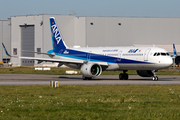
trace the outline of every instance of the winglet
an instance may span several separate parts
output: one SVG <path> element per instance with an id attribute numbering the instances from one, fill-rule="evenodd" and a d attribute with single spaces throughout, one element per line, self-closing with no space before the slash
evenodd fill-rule
<path id="1" fill-rule="evenodd" d="M 7 56 L 12 57 L 7 51 L 3 43 L 2 44 L 2 45 Z"/>
<path id="2" fill-rule="evenodd" d="M 175 49 L 175 44 L 173 44 L 173 48 L 174 56 L 172 57 L 176 58 L 177 56 L 176 47 Z"/>

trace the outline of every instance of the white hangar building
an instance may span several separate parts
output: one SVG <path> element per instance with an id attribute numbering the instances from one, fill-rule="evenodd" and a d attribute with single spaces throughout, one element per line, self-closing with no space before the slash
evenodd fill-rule
<path id="1" fill-rule="evenodd" d="M 151 46 L 155 45 L 166 49 L 169 53 L 173 54 L 172 44 L 175 43 L 179 56 L 180 54 L 180 18 L 152 18 L 130 17 L 79 17 L 72 15 L 29 15 L 25 16 L 12 16 L 10 22 L 10 26 L 7 25 L 9 21 L 7 21 L 6 25 L 8 31 L 9 29 L 10 38 L 9 36 L 11 42 L 6 42 L 0 38 L 0 40 L 4 42 L 11 54 L 15 56 L 20 56 L 43 57 L 49 57 L 41 54 L 28 53 L 21 50 L 44 52 L 46 52 L 52 48 L 52 44 L 50 28 L 49 17 L 55 17 L 56 21 L 61 32 L 63 38 L 67 46 L 72 47 L 77 45 L 83 47 L 88 46 L 88 47 L 111 46 Z M 20 59 L 16 58 L 11 58 L 11 62 L 15 65 L 26 66 L 32 66 L 38 63 L 37 61 Z M 180 60 L 178 56 L 176 63 L 179 64 Z M 4 52 L 2 58 L 0 59 L 5 59 Z M 3 31 L 6 31 L 6 29 L 3 28 Z M 2 31 L 0 30 L 0 36 Z M 8 33 L 7 38 L 8 40 Z"/>

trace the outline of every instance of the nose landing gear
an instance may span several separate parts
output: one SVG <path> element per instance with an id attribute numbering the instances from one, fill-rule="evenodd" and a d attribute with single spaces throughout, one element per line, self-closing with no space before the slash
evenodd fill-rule
<path id="1" fill-rule="evenodd" d="M 153 81 L 158 81 L 158 76 L 156 75 L 157 71 L 158 70 L 154 70 L 152 71 L 153 75 L 153 79 L 152 77 Z"/>

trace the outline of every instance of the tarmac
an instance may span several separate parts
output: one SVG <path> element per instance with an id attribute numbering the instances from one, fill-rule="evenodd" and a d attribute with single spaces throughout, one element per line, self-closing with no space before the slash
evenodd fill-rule
<path id="1" fill-rule="evenodd" d="M 137 75 L 129 75 L 129 80 L 120 80 L 118 79 L 118 75 L 102 75 L 97 78 L 90 80 L 82 80 L 82 75 L 46 75 L 28 74 L 0 74 L 0 86 L 5 85 L 3 86 L 12 85 L 49 85 L 50 83 L 50 81 L 58 81 L 60 85 L 117 85 L 115 84 L 122 85 L 169 85 L 180 84 L 180 75 L 159 75 L 159 80 L 157 81 L 153 81 L 151 77 L 141 77 Z"/>

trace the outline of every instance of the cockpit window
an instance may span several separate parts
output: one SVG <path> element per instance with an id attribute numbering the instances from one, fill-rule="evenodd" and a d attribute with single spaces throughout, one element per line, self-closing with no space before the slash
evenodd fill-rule
<path id="1" fill-rule="evenodd" d="M 161 56 L 166 56 L 166 53 L 161 53 Z"/>
<path id="2" fill-rule="evenodd" d="M 169 53 L 156 53 L 158 52 L 154 53 L 154 56 L 169 56 Z"/>

